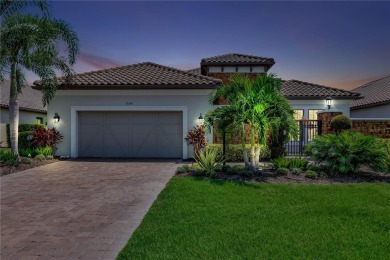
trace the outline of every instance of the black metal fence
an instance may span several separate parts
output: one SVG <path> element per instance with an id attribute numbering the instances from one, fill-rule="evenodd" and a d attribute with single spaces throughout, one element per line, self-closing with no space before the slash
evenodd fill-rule
<path id="1" fill-rule="evenodd" d="M 291 138 L 291 139 L 286 145 L 285 143 L 285 147 L 289 155 L 301 155 L 303 154 L 305 145 L 311 142 L 317 135 L 321 135 L 322 124 L 322 120 L 296 120 L 297 123 L 299 128 L 299 134 L 297 139 Z"/>

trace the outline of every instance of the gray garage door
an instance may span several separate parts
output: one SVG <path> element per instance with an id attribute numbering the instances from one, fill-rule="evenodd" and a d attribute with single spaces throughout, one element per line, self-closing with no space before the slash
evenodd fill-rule
<path id="1" fill-rule="evenodd" d="M 157 158 L 182 158 L 183 137 L 182 124 L 182 112 L 79 112 L 78 137 L 78 151 L 79 157 L 112 157 Z"/>

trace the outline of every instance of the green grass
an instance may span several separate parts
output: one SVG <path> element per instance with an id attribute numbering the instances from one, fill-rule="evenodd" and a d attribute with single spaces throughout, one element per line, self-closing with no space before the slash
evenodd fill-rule
<path id="1" fill-rule="evenodd" d="M 158 198 L 133 236 L 119 255 L 118 259 L 258 259 L 289 259 L 293 258 L 318 259 L 388 259 L 390 250 L 390 185 L 382 183 L 372 184 L 300 185 L 287 184 L 279 185 L 230 182 L 191 178 L 173 178 Z"/>

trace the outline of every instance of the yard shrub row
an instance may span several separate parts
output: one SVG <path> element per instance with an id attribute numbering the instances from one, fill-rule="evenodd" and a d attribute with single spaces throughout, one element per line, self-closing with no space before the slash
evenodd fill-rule
<path id="1" fill-rule="evenodd" d="M 242 149 L 241 145 L 227 145 L 226 148 L 226 161 L 229 162 L 242 162 L 244 161 Z M 269 158 L 270 152 L 269 148 L 266 146 L 261 146 L 260 153 L 260 159 L 264 159 Z M 218 150 L 219 154 L 223 154 L 222 149 L 223 151 L 222 144 L 209 144 L 207 147 Z M 248 143 L 246 146 L 247 153 L 250 154 L 250 146 Z"/>

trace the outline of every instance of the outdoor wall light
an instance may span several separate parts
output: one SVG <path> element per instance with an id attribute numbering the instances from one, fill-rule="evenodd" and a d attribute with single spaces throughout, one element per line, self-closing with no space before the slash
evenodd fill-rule
<path id="1" fill-rule="evenodd" d="M 202 113 L 200 113 L 200 116 L 198 118 L 199 125 L 203 125 L 204 121 L 204 119 L 202 115 Z"/>
<path id="2" fill-rule="evenodd" d="M 57 112 L 56 114 L 55 112 L 54 118 L 53 116 L 54 123 L 58 123 L 60 121 L 60 117 Z"/>
<path id="3" fill-rule="evenodd" d="M 326 104 L 329 110 L 331 108 L 332 102 L 332 97 L 330 96 L 329 95 L 326 99 Z"/>

